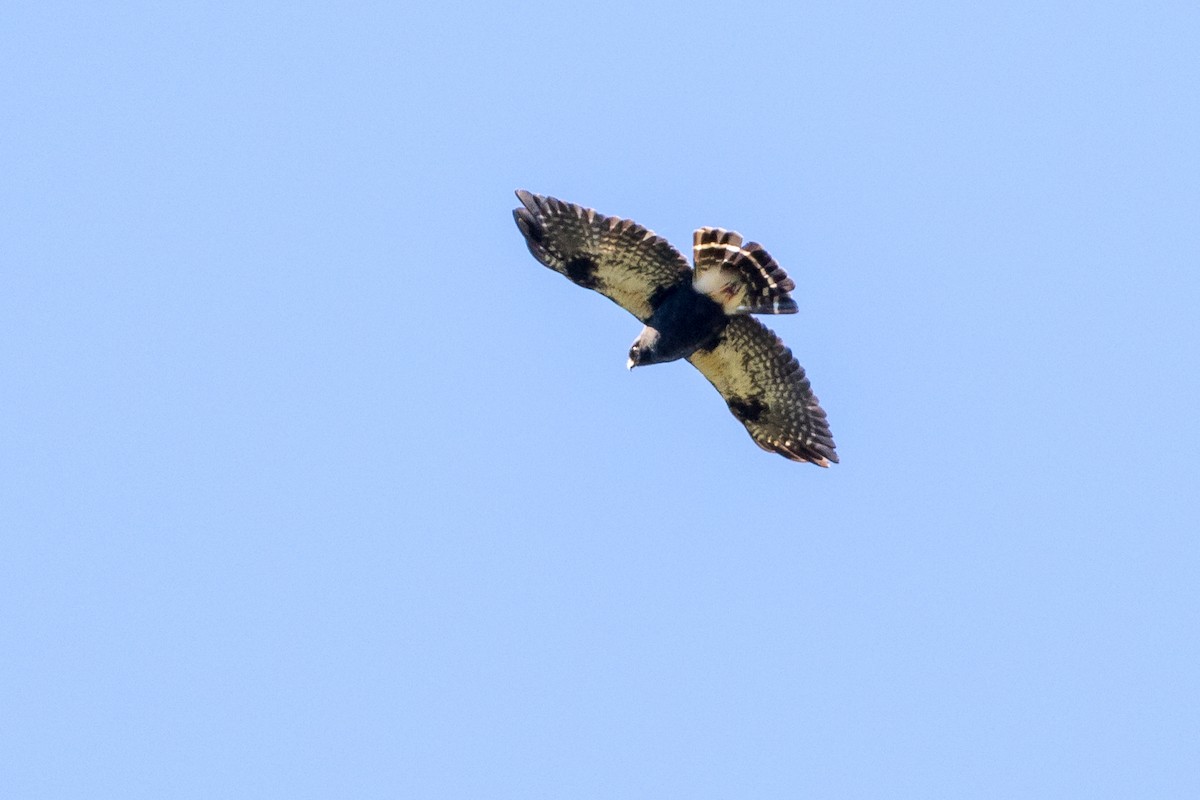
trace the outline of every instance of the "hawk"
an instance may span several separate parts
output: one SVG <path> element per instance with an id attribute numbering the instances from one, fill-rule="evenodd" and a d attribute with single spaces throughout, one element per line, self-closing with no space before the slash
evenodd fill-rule
<path id="1" fill-rule="evenodd" d="M 518 190 L 516 194 L 522 205 L 512 213 L 533 257 L 578 285 L 602 293 L 638 318 L 645 326 L 630 348 L 628 368 L 687 359 L 716 389 L 759 447 L 792 460 L 827 466 L 838 459 L 825 415 L 800 365 L 776 335 L 750 314 L 793 314 L 799 309 L 790 294 L 796 285 L 760 244 L 744 243 L 739 233 L 711 227 L 696 229 L 693 239 L 694 270 L 669 242 L 631 220 L 609 216 L 553 198 Z"/>

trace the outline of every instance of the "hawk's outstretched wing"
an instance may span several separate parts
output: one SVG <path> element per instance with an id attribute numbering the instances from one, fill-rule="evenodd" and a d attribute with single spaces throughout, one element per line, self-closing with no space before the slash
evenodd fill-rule
<path id="1" fill-rule="evenodd" d="M 743 423 L 756 443 L 765 450 L 775 452 L 793 460 L 811 462 L 824 467 L 838 460 L 824 411 L 820 407 L 802 368 L 776 335 L 752 317 L 739 315 L 731 318 L 713 348 L 698 350 L 687 358 L 714 386 L 726 401 L 733 415 Z"/>
<path id="2" fill-rule="evenodd" d="M 655 306 L 668 289 L 691 280 L 691 269 L 682 255 L 664 239 L 632 221 L 609 216 L 552 198 L 520 190 L 515 193 L 524 207 L 513 210 L 514 217 L 534 258 L 580 285 L 601 292 L 645 323 L 650 317 Z"/>

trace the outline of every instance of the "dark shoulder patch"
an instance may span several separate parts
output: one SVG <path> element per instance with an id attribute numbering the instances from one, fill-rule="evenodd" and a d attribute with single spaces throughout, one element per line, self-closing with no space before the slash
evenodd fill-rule
<path id="1" fill-rule="evenodd" d="M 578 255 L 566 263 L 566 274 L 568 278 L 578 285 L 585 288 L 594 289 L 600 285 L 596 274 L 597 266 L 596 262 L 588 256 Z"/>
<path id="2" fill-rule="evenodd" d="M 732 395 L 728 400 L 728 406 L 735 417 L 744 424 L 756 423 L 769 408 L 757 396 L 747 399 Z"/>

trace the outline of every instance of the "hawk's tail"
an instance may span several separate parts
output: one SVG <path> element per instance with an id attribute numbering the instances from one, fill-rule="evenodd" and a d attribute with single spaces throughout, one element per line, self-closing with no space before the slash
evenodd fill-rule
<path id="1" fill-rule="evenodd" d="M 694 234 L 695 289 L 722 305 L 727 314 L 793 314 L 799 309 L 789 294 L 796 286 L 773 258 L 757 243 L 742 244 L 742 238 L 738 233 L 716 228 L 705 227 L 696 230 Z"/>

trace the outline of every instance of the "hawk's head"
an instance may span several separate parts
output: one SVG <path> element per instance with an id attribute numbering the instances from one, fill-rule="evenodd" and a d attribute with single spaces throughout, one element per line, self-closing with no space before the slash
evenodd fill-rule
<path id="1" fill-rule="evenodd" d="M 658 363 L 663 361 L 658 355 L 657 348 L 660 337 L 658 329 L 646 326 L 631 346 L 627 363 L 627 368 L 631 370 L 636 366 Z"/>

